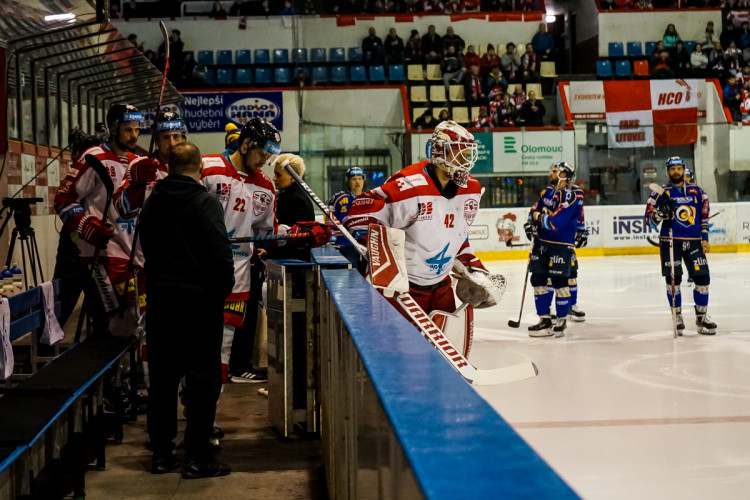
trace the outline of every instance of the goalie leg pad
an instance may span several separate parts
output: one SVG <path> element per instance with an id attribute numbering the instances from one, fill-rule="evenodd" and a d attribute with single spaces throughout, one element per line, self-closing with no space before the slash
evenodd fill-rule
<path id="1" fill-rule="evenodd" d="M 444 334 L 463 355 L 468 358 L 473 341 L 473 306 L 469 305 L 456 313 L 448 313 L 444 311 L 434 311 L 428 315 L 438 327 L 442 330 Z"/>

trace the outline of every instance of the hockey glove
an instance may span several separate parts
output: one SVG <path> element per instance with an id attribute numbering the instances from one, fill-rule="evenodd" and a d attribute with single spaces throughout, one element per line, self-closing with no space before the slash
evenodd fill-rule
<path id="1" fill-rule="evenodd" d="M 148 158 L 144 158 L 130 165 L 127 170 L 127 176 L 131 184 L 135 186 L 143 186 L 156 181 L 156 173 L 159 167 L 159 162 L 156 160 Z"/>
<path id="2" fill-rule="evenodd" d="M 456 287 L 456 296 L 463 302 L 469 303 L 476 308 L 482 308 L 491 307 L 499 303 L 506 288 L 506 281 L 504 277 L 500 275 L 492 275 L 482 266 L 478 259 L 474 258 L 482 268 L 474 267 L 468 267 L 465 265 L 466 259 L 457 258 L 454 262 L 453 268 L 454 276 L 457 280 Z M 472 257 L 468 255 L 464 257 Z"/>
<path id="3" fill-rule="evenodd" d="M 654 213 L 654 216 L 657 221 L 669 220 L 673 220 L 675 216 L 675 203 L 670 197 L 664 196 L 661 200 Z"/>
<path id="4" fill-rule="evenodd" d="M 485 274 L 489 274 L 489 270 L 487 270 L 481 261 L 474 255 L 470 253 L 465 253 L 457 256 L 454 262 L 454 270 L 458 270 L 457 272 L 461 273 L 461 268 L 463 267 L 465 272 L 473 273 L 478 272 Z"/>
<path id="5" fill-rule="evenodd" d="M 529 221 L 524 224 L 524 230 L 526 235 L 529 240 L 538 236 L 537 229 L 536 225 L 532 222 Z"/>
<path id="6" fill-rule="evenodd" d="M 289 233 L 293 235 L 296 234 L 310 232 L 311 244 L 312 247 L 317 247 L 325 245 L 331 239 L 332 233 L 332 227 L 314 221 L 307 221 L 305 222 L 299 222 L 290 228 Z"/>
<path id="7" fill-rule="evenodd" d="M 577 248 L 586 247 L 589 234 L 588 229 L 582 228 L 584 229 L 578 229 L 575 236 L 575 247 Z"/>
<path id="8" fill-rule="evenodd" d="M 103 224 L 100 220 L 92 215 L 86 215 L 80 219 L 77 230 L 78 236 L 90 244 L 97 248 L 102 248 L 106 246 L 110 238 L 112 238 L 114 234 L 114 230 L 111 226 Z"/>

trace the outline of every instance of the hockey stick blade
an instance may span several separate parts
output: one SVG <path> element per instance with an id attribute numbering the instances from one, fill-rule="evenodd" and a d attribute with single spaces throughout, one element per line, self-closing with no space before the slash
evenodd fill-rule
<path id="1" fill-rule="evenodd" d="M 100 179 L 107 194 L 106 199 L 106 205 L 104 208 L 102 221 L 105 222 L 108 215 L 110 205 L 114 190 L 114 183 L 106 168 L 98 158 L 91 154 L 87 154 L 84 158 L 85 161 L 97 175 Z"/>
<path id="2" fill-rule="evenodd" d="M 477 386 L 488 385 L 493 385 L 518 381 L 535 377 L 538 373 L 538 368 L 532 361 L 527 361 L 521 363 L 500 368 L 484 370 L 482 369 L 476 369 L 473 384 Z"/>
<path id="3" fill-rule="evenodd" d="M 520 327 L 520 322 L 518 321 L 512 320 L 508 320 L 508 326 L 512 328 L 516 328 Z"/>
<path id="4" fill-rule="evenodd" d="M 661 186 L 655 183 L 651 183 L 647 186 L 654 192 L 655 192 L 660 195 L 663 195 L 665 191 L 664 190 Z"/>

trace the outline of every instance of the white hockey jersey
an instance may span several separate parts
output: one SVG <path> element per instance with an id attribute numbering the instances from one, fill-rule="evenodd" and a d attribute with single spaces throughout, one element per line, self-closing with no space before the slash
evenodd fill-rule
<path id="1" fill-rule="evenodd" d="M 203 156 L 204 168 L 201 181 L 208 191 L 216 197 L 224 209 L 226 226 L 229 238 L 265 235 L 274 232 L 275 222 L 275 192 L 271 179 L 263 172 L 259 170 L 253 174 L 247 174 L 236 169 L 225 155 Z M 252 242 L 231 244 L 234 259 L 235 285 L 227 301 L 240 301 L 249 299 L 250 281 L 250 260 L 255 249 Z"/>
<path id="2" fill-rule="evenodd" d="M 89 154 L 96 156 L 107 170 L 115 186 L 119 186 L 125 173 L 128 163 L 138 158 L 134 153 L 127 153 L 125 157 L 119 157 L 106 146 L 96 146 L 86 150 L 81 156 L 80 160 L 74 163 L 55 194 L 55 209 L 63 222 L 66 229 L 75 235 L 78 223 L 83 214 L 92 215 L 100 219 L 104 212 L 107 195 L 100 179 L 96 173 L 85 161 L 85 156 Z M 114 228 L 114 235 L 107 244 L 106 255 L 100 255 L 100 262 L 104 263 L 121 260 L 128 261 L 134 233 L 134 220 L 121 217 L 114 204 L 110 202 L 108 221 Z M 94 247 L 81 238 L 76 238 L 80 257 L 83 263 L 90 262 L 94 254 Z"/>
<path id="3" fill-rule="evenodd" d="M 474 255 L 467 238 L 478 211 L 482 188 L 476 179 L 469 177 L 466 187 L 459 187 L 456 195 L 451 200 L 444 197 L 426 170 L 427 160 L 405 168 L 392 176 L 382 185 L 357 197 L 350 208 L 348 216 L 344 220 L 344 225 L 351 231 L 366 230 L 371 222 L 405 230 L 405 254 L 409 281 L 422 286 L 435 284 L 445 279 L 451 271 L 455 259 L 459 254 Z"/>

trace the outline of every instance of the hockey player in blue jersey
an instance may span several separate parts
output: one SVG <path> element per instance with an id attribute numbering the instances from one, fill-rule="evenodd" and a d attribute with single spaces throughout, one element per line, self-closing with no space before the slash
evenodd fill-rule
<path id="1" fill-rule="evenodd" d="M 329 209 L 340 222 L 348 215 L 349 209 L 354 199 L 362 193 L 364 189 L 365 177 L 364 171 L 359 167 L 351 167 L 346 172 L 346 181 L 347 189 L 336 193 L 331 197 L 328 203 Z M 359 254 L 345 237 L 338 235 L 335 239 L 335 243 L 339 248 L 340 253 L 356 266 L 359 260 Z"/>
<path id="2" fill-rule="evenodd" d="M 579 221 L 582 220 L 583 195 L 582 191 L 573 189 L 572 184 L 575 178 L 573 165 L 566 162 L 554 163 L 550 175 L 550 185 L 542 191 L 536 203 L 531 207 L 528 220 L 524 227 L 527 235 L 533 242 L 530 267 L 531 275 L 531 284 L 534 289 L 536 311 L 540 318 L 539 323 L 529 327 L 529 335 L 533 337 L 552 336 L 561 337 L 565 335 L 566 321 L 570 306 L 570 294 L 569 279 Z M 547 289 L 548 279 L 555 290 L 556 320 L 554 326 L 551 319 L 551 304 L 552 298 Z"/>
<path id="3" fill-rule="evenodd" d="M 698 334 L 712 335 L 716 333 L 717 326 L 707 314 L 710 277 L 706 256 L 710 249 L 708 238 L 709 234 L 709 217 L 710 209 L 708 197 L 700 187 L 685 180 L 685 163 L 680 157 L 674 156 L 667 160 L 666 165 L 669 182 L 663 186 L 663 196 L 653 191 L 648 200 L 645 216 L 646 222 L 654 227 L 662 223 L 660 234 L 660 251 L 662 274 L 666 279 L 668 300 L 671 308 L 673 303 L 671 287 L 670 228 L 673 242 L 675 285 L 674 303 L 678 334 L 681 335 L 685 327 L 681 311 L 681 301 L 680 285 L 682 277 L 682 261 L 684 260 L 689 276 L 693 279 L 695 286 L 693 293 Z"/>

